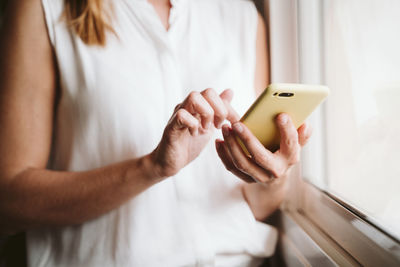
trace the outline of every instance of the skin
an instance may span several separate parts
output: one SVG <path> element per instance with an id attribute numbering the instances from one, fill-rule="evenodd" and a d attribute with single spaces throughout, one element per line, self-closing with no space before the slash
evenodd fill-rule
<path id="1" fill-rule="evenodd" d="M 171 7 L 171 5 L 170 0 L 148 0 L 148 2 L 152 4 L 155 10 L 159 17 L 161 22 L 166 30 L 170 29 L 169 28 L 169 15 Z"/>
<path id="2" fill-rule="evenodd" d="M 297 131 L 287 114 L 281 114 L 276 118 L 281 137 L 280 149 L 274 153 L 264 148 L 264 147 L 245 125 L 240 122 L 233 123 L 231 127 L 227 125 L 223 125 L 222 129 L 224 140 L 216 140 L 216 148 L 219 156 L 227 169 L 247 183 L 243 187 L 243 193 L 256 219 L 262 221 L 264 220 L 279 207 L 285 196 L 291 167 L 299 162 L 300 156 L 300 149 L 307 141 L 312 133 L 304 123 Z M 251 159 L 244 153 L 237 141 L 236 137 L 239 137 L 251 155 Z"/>
<path id="3" fill-rule="evenodd" d="M 224 140 L 216 140 L 216 150 L 227 170 L 231 172 L 246 182 L 242 189 L 244 196 L 257 220 L 263 221 L 277 209 L 285 197 L 286 191 L 288 187 L 288 178 L 290 175 L 290 168 L 300 161 L 300 148 L 305 145 L 310 137 L 312 132 L 311 128 L 306 124 L 301 126 L 296 130 L 291 120 L 285 113 L 277 117 L 277 124 L 280 131 L 281 139 L 280 149 L 273 153 L 264 148 L 260 142 L 252 134 L 247 127 L 239 122 L 239 116 L 231 109 L 229 105 L 226 106 L 232 116 L 228 118 L 232 122 L 233 129 L 226 124 L 223 128 L 223 132 Z M 254 87 L 257 96 L 261 93 L 269 83 L 269 63 L 266 29 L 264 21 L 260 15 L 258 21 L 256 47 L 256 58 L 255 81 Z M 168 22 L 169 12 L 171 6 L 169 0 L 148 0 L 153 5 L 161 20 L 165 28 L 169 28 Z M 252 156 L 251 160 L 246 156 L 238 145 L 235 137 L 239 137 Z M 221 110 L 224 108 L 221 103 Z"/>
<path id="4" fill-rule="evenodd" d="M 212 131 L 220 127 L 225 118 L 231 121 L 234 128 L 238 117 L 229 104 L 233 96 L 232 91 L 226 90 L 219 95 L 212 89 L 190 93 L 176 108 L 164 131 L 163 138 L 153 152 L 147 155 L 97 169 L 81 172 L 54 171 L 46 169 L 50 151 L 55 107 L 57 103 L 57 68 L 47 32 L 40 0 L 12 0 L 9 4 L 0 38 L 0 126 L 0 203 L 0 233 L 11 233 L 33 228 L 79 224 L 102 215 L 128 201 L 155 184 L 173 175 L 196 158 L 203 148 L 210 140 Z M 286 150 L 265 162 L 256 168 L 254 164 L 243 165 L 239 162 L 248 163 L 248 159 L 244 159 L 234 152 L 235 145 L 226 133 L 224 141 L 218 140 L 218 153 L 228 169 L 243 179 L 251 177 L 261 181 L 265 185 L 251 184 L 243 186 L 244 194 L 256 217 L 260 220 L 277 207 L 281 194 L 279 193 L 285 182 L 275 183 L 269 181 L 267 174 L 272 173 L 280 177 L 275 180 L 285 181 L 286 171 L 294 162 L 292 154 L 298 154 L 298 150 L 292 151 L 297 142 L 289 123 L 282 127 L 282 131 L 290 131 L 290 138 L 283 137 L 283 142 L 290 144 Z M 163 1 L 148 1 L 153 4 L 164 26 L 168 29 L 169 2 Z M 249 147 L 249 151 L 256 154 L 267 153 L 264 148 L 249 146 L 254 137 L 244 130 L 239 135 Z M 259 89 L 267 84 L 268 79 L 265 75 L 255 81 Z M 266 60 L 257 61 L 257 68 L 267 68 Z M 299 131 L 299 141 L 304 139 L 304 131 Z M 258 41 L 265 40 L 265 35 L 260 37 L 260 25 Z M 266 55 L 266 51 L 257 51 L 258 54 Z M 223 126 L 225 134 L 228 126 Z"/>

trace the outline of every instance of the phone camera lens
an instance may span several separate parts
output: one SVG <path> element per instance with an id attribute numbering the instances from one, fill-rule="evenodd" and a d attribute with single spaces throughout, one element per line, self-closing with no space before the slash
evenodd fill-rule
<path id="1" fill-rule="evenodd" d="M 295 95 L 292 93 L 281 93 L 280 92 L 279 97 L 291 97 Z"/>

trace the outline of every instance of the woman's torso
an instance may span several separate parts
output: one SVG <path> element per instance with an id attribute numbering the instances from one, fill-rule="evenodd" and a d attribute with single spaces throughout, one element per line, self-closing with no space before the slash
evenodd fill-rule
<path id="1" fill-rule="evenodd" d="M 106 47 L 89 47 L 69 31 L 61 17 L 64 0 L 42 0 L 50 38 L 55 50 L 60 76 L 61 96 L 57 114 L 52 157 L 48 167 L 56 170 L 81 171 L 144 155 L 152 151 L 158 144 L 164 128 L 176 105 L 192 90 L 199 91 L 210 87 L 220 91 L 231 87 L 235 93 L 233 104 L 240 114 L 252 102 L 255 61 L 255 45 L 257 22 L 257 13 L 251 2 L 242 0 L 174 0 L 170 15 L 170 28 L 167 33 L 151 5 L 146 0 L 113 0 L 113 25 L 116 34 L 109 34 Z M 241 193 L 239 180 L 225 171 L 216 154 L 212 140 L 197 159 L 178 174 L 152 187 L 119 208 L 94 220 L 78 226 L 32 231 L 28 233 L 28 261 L 31 266 L 201 266 L 233 265 L 228 260 L 236 259 L 237 266 L 250 262 L 251 255 L 268 256 L 273 250 L 276 232 L 266 225 L 256 222 Z"/>

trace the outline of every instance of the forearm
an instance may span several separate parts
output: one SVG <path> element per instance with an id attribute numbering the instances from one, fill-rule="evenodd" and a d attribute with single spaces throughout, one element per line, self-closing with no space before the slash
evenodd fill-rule
<path id="1" fill-rule="evenodd" d="M 14 232 L 19 230 L 45 226 L 58 226 L 78 224 L 99 216 L 119 206 L 128 200 L 136 196 L 164 178 L 159 177 L 151 162 L 150 155 L 97 169 L 84 172 L 64 172 L 30 168 L 9 179 L 5 179 L 0 186 L 0 228 L 0 232 Z"/>
<path id="2" fill-rule="evenodd" d="M 250 184 L 244 184 L 242 188 L 243 195 L 247 202 L 255 217 L 259 221 L 263 221 L 269 217 L 273 212 L 277 210 L 284 199 L 287 189 L 287 182 L 284 181 L 288 178 L 286 177 L 280 177 L 269 184 L 254 183 Z"/>

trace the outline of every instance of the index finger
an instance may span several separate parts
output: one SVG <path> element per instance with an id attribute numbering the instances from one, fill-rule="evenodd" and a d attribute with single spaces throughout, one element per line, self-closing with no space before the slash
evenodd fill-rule
<path id="1" fill-rule="evenodd" d="M 259 166 L 273 174 L 276 177 L 280 177 L 285 169 L 286 165 L 282 160 L 264 147 L 261 143 L 242 122 L 237 122 L 233 124 L 232 128 L 237 136 L 238 136 L 252 157 L 252 158 Z"/>
<path id="2" fill-rule="evenodd" d="M 214 124 L 216 128 L 221 128 L 222 125 L 228 114 L 228 109 L 227 111 L 226 104 L 222 99 L 213 89 L 209 88 L 202 91 L 201 94 L 206 100 L 214 110 Z"/>
<path id="3" fill-rule="evenodd" d="M 240 120 L 240 116 L 238 114 L 233 108 L 230 104 L 231 103 L 225 103 L 226 107 L 228 111 L 228 113 L 227 120 L 231 122 L 232 124 L 239 121 Z"/>
<path id="4" fill-rule="evenodd" d="M 229 120 L 232 124 L 240 120 L 240 116 L 238 114 L 233 108 L 230 103 L 233 97 L 233 91 L 230 89 L 225 89 L 220 95 L 220 97 L 223 101 L 228 112 L 227 118 L 228 122 Z"/>

